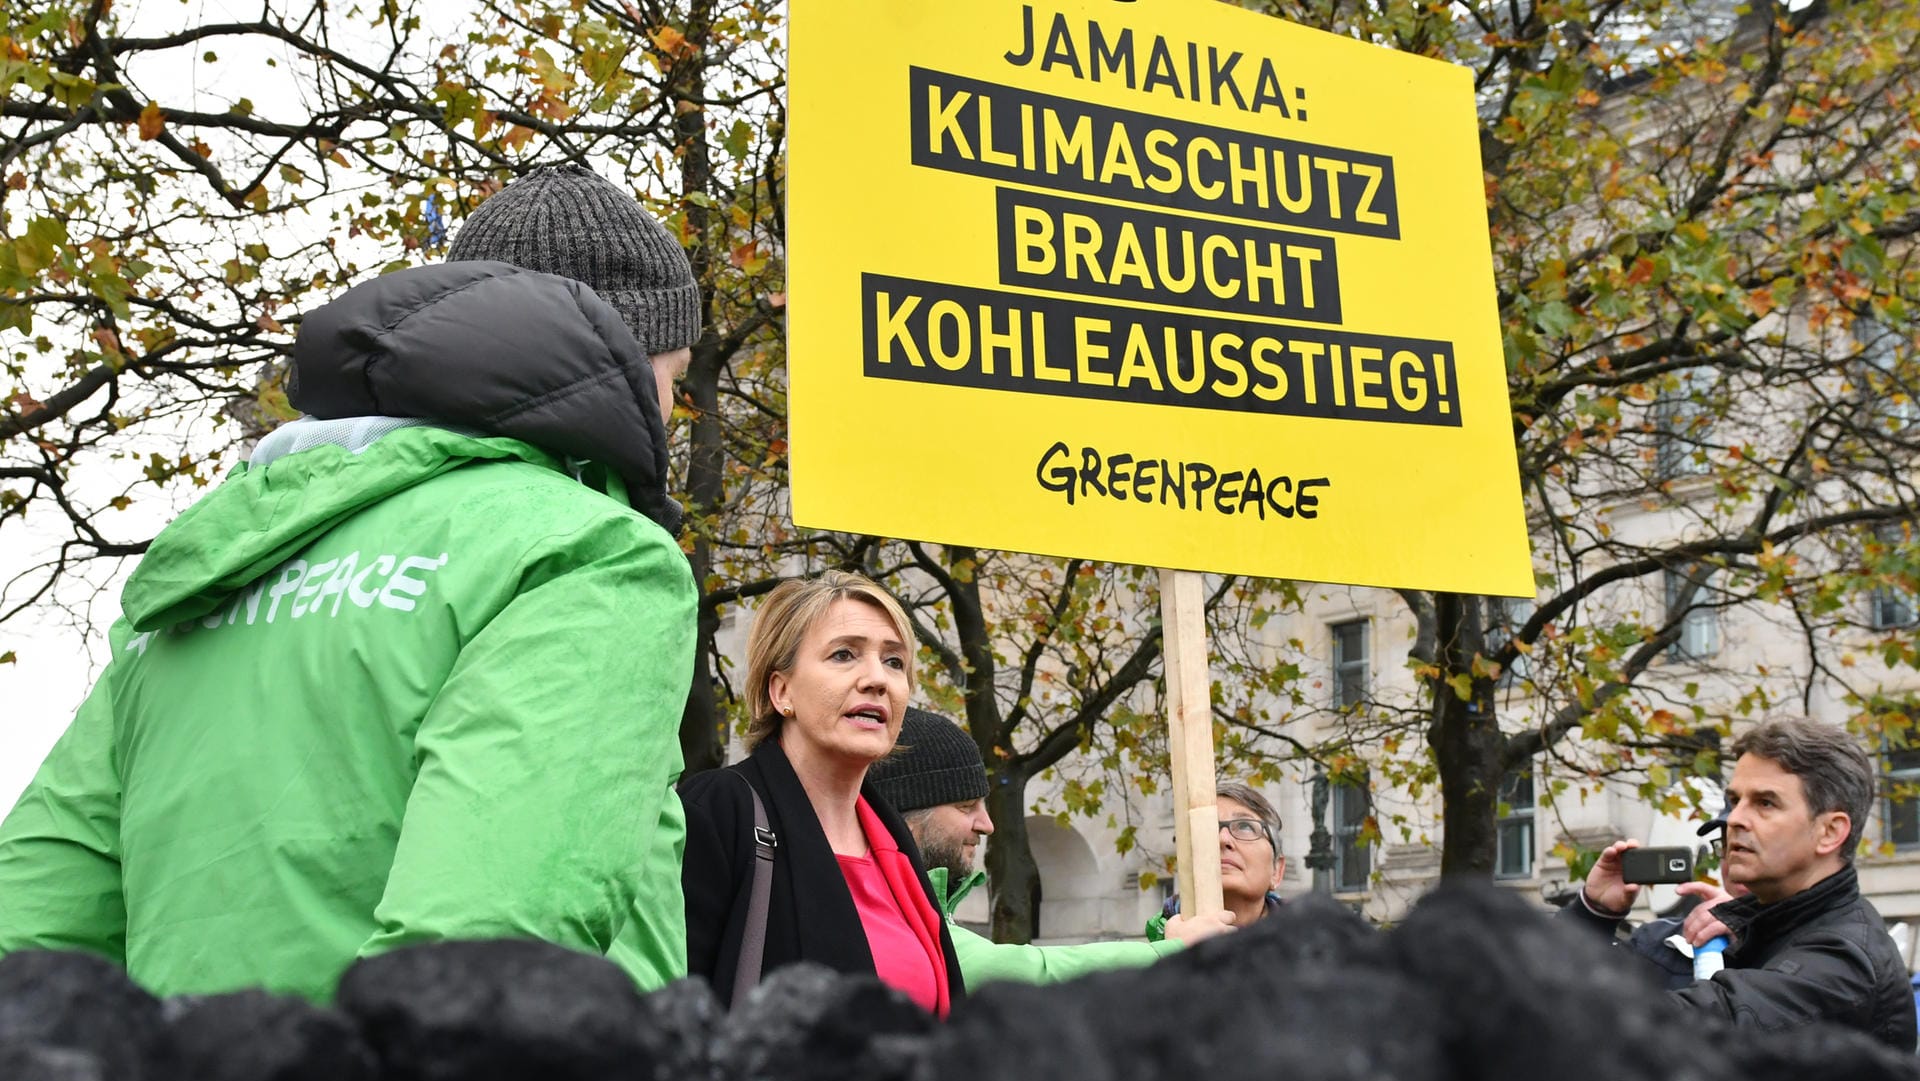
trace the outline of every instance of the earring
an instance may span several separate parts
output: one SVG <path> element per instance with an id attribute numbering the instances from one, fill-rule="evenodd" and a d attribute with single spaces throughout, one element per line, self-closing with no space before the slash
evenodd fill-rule
<path id="1" fill-rule="evenodd" d="M 793 713 L 793 709 L 790 705 L 785 707 L 782 707 L 780 711 L 783 716 L 791 717 Z"/>

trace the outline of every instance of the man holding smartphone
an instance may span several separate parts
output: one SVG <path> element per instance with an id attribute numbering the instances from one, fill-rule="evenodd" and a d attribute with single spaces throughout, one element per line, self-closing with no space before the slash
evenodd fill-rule
<path id="1" fill-rule="evenodd" d="M 1916 1015 L 1906 969 L 1881 917 L 1860 894 L 1853 862 L 1860 825 L 1866 818 L 1873 791 L 1873 767 L 1866 753 L 1844 729 L 1805 718 L 1765 722 L 1734 741 L 1735 768 L 1729 784 L 1723 874 L 1729 885 L 1744 886 L 1750 895 L 1734 899 L 1703 884 L 1687 888 L 1710 894 L 1685 922 L 1683 933 L 1695 946 L 1722 932 L 1732 939 L 1721 973 L 1670 993 L 1680 1003 L 1744 1025 L 1775 1029 L 1826 1021 L 1857 1029 L 1907 1053 L 1916 1047 Z M 1625 854 L 1640 844 L 1630 839 L 1607 847 L 1591 870 L 1579 898 L 1564 916 L 1610 932 L 1633 906 L 1641 887 L 1624 875 Z"/>

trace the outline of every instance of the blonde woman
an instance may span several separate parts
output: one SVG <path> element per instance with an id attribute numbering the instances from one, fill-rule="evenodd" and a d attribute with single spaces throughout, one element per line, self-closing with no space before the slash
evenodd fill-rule
<path id="1" fill-rule="evenodd" d="M 910 831 L 867 781 L 868 767 L 893 749 L 913 685 L 913 638 L 899 604 L 875 583 L 859 575 L 830 571 L 818 577 L 785 581 L 765 599 L 748 637 L 747 695 L 753 718 L 746 740 L 752 753 L 739 764 L 688 778 L 680 788 L 688 829 L 683 868 L 690 974 L 706 976 L 723 1002 L 734 999 L 743 942 L 747 941 L 756 853 L 754 798 L 757 794 L 775 839 L 760 974 L 797 961 L 812 961 L 846 973 L 875 975 L 942 1017 L 964 992 L 959 966 Z"/>

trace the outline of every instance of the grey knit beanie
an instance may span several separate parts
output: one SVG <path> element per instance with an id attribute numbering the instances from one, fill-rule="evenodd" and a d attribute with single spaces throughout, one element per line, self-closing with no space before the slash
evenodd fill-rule
<path id="1" fill-rule="evenodd" d="M 569 164 L 537 170 L 521 177 L 490 198 L 468 217 L 451 243 L 447 260 L 495 260 L 580 281 L 618 311 L 650 357 L 691 346 L 700 333 L 699 297 L 688 260 L 678 241 L 631 196 L 582 165 Z"/>
<path id="2" fill-rule="evenodd" d="M 899 813 L 986 797 L 989 790 L 988 779 L 978 747 L 967 733 L 948 718 L 913 708 L 906 709 L 895 752 L 869 766 L 868 775 L 878 793 Z"/>

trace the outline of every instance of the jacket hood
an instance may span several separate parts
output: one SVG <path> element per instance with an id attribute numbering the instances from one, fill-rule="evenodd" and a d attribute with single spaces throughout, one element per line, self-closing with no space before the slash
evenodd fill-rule
<path id="1" fill-rule="evenodd" d="M 479 438 L 429 425 L 391 431 L 363 450 L 337 445 L 320 446 L 281 458 L 262 468 L 240 467 L 227 480 L 180 515 L 159 534 L 130 577 L 122 597 L 124 615 L 136 631 L 154 631 L 208 614 L 239 590 L 289 558 L 343 518 L 414 485 L 468 463 L 485 460 L 523 460 L 559 470 L 563 463 L 531 445 L 505 438 Z"/>
<path id="2" fill-rule="evenodd" d="M 325 420 L 374 415 L 416 418 L 524 441 L 558 456 L 596 462 L 617 471 L 633 507 L 672 533 L 677 533 L 681 509 L 666 493 L 667 441 L 650 360 L 617 311 L 578 281 L 495 262 L 463 261 L 407 269 L 363 283 L 304 317 L 294 349 L 291 402 L 305 413 Z"/>

